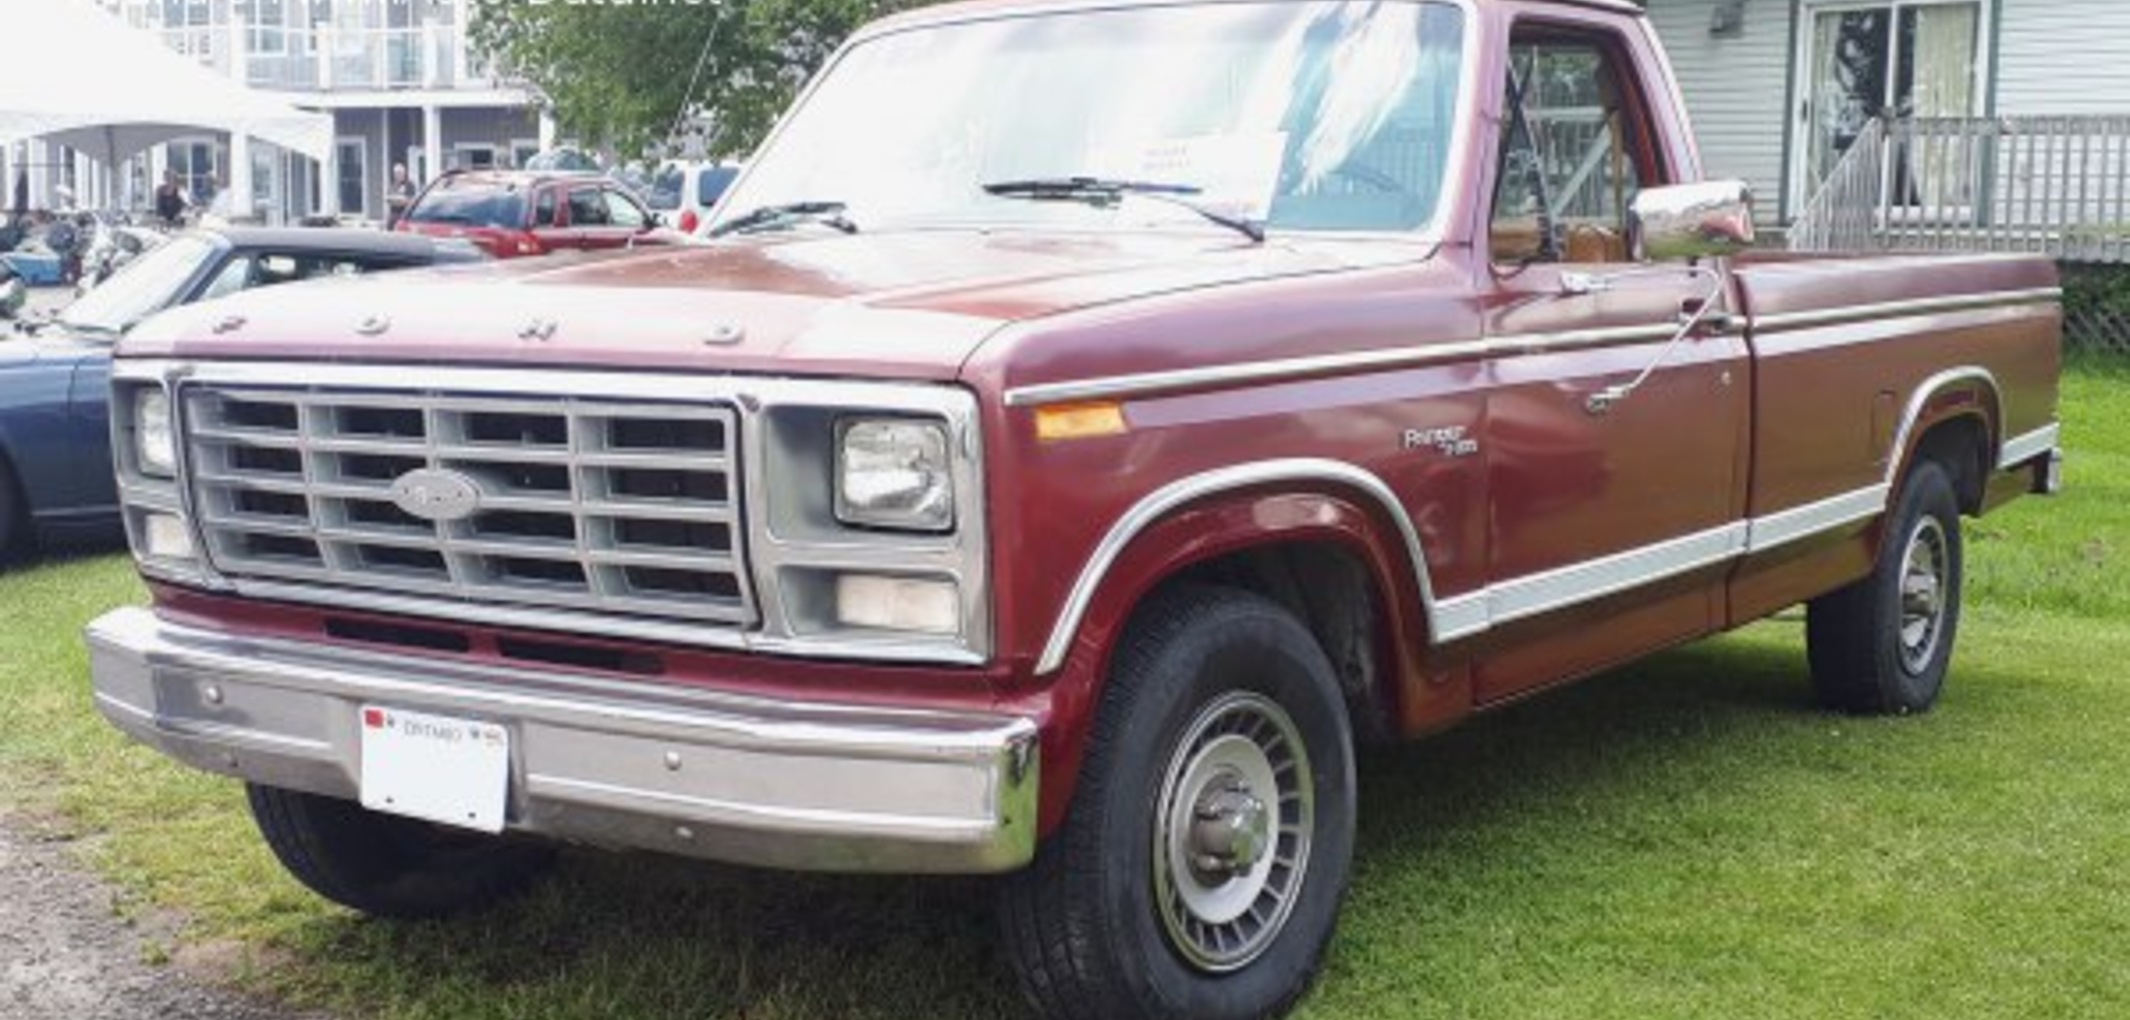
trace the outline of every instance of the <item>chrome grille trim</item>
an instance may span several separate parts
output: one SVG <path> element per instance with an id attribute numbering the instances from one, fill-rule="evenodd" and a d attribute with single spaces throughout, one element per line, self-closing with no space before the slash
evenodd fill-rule
<path id="1" fill-rule="evenodd" d="M 728 404 L 554 396 L 493 395 L 434 390 L 194 383 L 179 389 L 195 516 L 213 569 L 228 579 L 374 590 L 493 606 L 568 610 L 584 616 L 584 630 L 610 631 L 598 621 L 668 621 L 745 628 L 760 619 L 745 561 L 737 412 Z M 462 519 L 428 521 L 394 504 L 393 481 L 417 469 L 442 469 L 472 479 L 481 493 L 477 511 Z"/>
<path id="2" fill-rule="evenodd" d="M 225 576 L 206 560 L 178 561 L 137 555 L 142 573 L 156 580 L 236 597 L 483 625 L 820 659 L 973 667 L 991 661 L 992 633 L 983 430 L 975 394 L 960 385 L 921 381 L 876 381 L 724 374 L 708 371 L 643 371 L 120 357 L 111 364 L 114 393 L 121 396 L 150 384 L 170 390 L 178 409 L 191 388 L 317 389 L 367 393 L 408 392 L 412 381 L 433 392 L 502 400 L 644 402 L 721 406 L 735 412 L 738 445 L 732 464 L 743 504 L 731 524 L 745 533 L 742 559 L 758 619 L 751 628 L 651 616 L 594 614 L 571 608 L 477 602 L 410 591 L 338 587 L 303 579 L 283 580 Z M 838 416 L 875 414 L 943 420 L 953 435 L 957 530 L 948 534 L 896 534 L 848 529 L 834 520 L 821 491 L 828 483 L 828 427 Z M 839 629 L 825 625 L 805 585 L 839 570 L 951 580 L 960 590 L 960 634 L 948 636 Z M 197 547 L 205 548 L 193 480 L 199 465 L 180 455 L 174 481 L 144 478 L 125 456 L 123 442 L 113 448 L 130 530 L 145 511 L 174 512 L 184 519 Z M 644 518 L 692 516 L 655 505 L 592 501 L 585 506 Z M 113 435 L 127 435 L 127 400 L 113 400 Z"/>

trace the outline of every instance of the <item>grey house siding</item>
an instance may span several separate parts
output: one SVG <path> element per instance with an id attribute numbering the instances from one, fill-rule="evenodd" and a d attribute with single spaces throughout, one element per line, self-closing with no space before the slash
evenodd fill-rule
<path id="1" fill-rule="evenodd" d="M 1780 0 L 1747 0 L 1743 32 L 1722 38 L 1710 35 L 1713 0 L 1647 0 L 1651 21 L 1669 52 L 1699 143 L 1707 175 L 1714 178 L 1743 178 L 1753 185 L 1761 218 L 1773 222 L 1782 216 L 1790 61 L 1791 5 Z M 2076 0 L 2056 0 L 2062 6 Z"/>
<path id="2" fill-rule="evenodd" d="M 2005 116 L 2107 114 L 2130 114 L 2130 0 L 1998 0 L 2002 6 L 1997 44 L 1998 62 L 1995 114 Z"/>

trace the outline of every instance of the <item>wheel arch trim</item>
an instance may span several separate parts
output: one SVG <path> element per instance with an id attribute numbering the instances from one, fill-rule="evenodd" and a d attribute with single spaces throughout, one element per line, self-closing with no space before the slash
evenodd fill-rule
<path id="1" fill-rule="evenodd" d="M 1981 411 L 1985 423 L 1986 465 L 1997 466 L 2001 460 L 2009 423 L 2002 389 L 1993 373 L 1981 366 L 1964 365 L 1941 371 L 1923 380 L 1914 390 L 1887 453 L 1887 467 L 1884 481 L 1888 494 L 1888 511 L 1895 487 L 1911 461 L 1922 434 L 1943 421 L 1962 416 L 1958 413 L 1925 424 L 1922 418 L 1932 402 L 1941 394 L 1963 384 L 1979 383 L 1988 401 Z"/>
<path id="2" fill-rule="evenodd" d="M 1034 669 L 1038 675 L 1050 675 L 1062 667 L 1088 613 L 1113 567 L 1137 537 L 1178 509 L 1209 496 L 1267 484 L 1294 483 L 1324 484 L 1367 495 L 1396 528 L 1405 550 L 1431 634 L 1437 641 L 1485 627 L 1483 617 L 1468 621 L 1445 618 L 1434 595 L 1419 534 L 1393 490 L 1374 472 L 1344 461 L 1314 458 L 1292 458 L 1247 463 L 1201 472 L 1172 482 L 1141 498 L 1113 523 L 1084 563 L 1059 611 Z"/>

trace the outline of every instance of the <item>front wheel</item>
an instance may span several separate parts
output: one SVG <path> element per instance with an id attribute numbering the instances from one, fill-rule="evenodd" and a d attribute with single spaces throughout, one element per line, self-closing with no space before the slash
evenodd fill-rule
<path id="1" fill-rule="evenodd" d="M 1863 714 L 1910 714 L 1930 710 L 1942 692 L 1961 614 L 1962 544 L 1959 510 L 1951 479 L 1940 464 L 1923 460 L 1908 473 L 1892 512 L 1873 573 L 1853 585 L 1810 602 L 1807 617 L 1808 651 L 1816 694 L 1825 707 Z"/>
<path id="2" fill-rule="evenodd" d="M 292 876 L 323 897 L 369 915 L 402 918 L 433 918 L 476 910 L 519 891 L 543 873 L 554 855 L 548 846 L 473 832 L 461 832 L 413 819 L 372 812 L 351 801 L 253 784 L 246 786 L 252 815 L 271 850 Z"/>
<path id="3" fill-rule="evenodd" d="M 1143 609 L 1121 643 L 1097 712 L 1070 814 L 1028 870 L 1010 878 L 1001 894 L 1005 943 L 1032 1004 L 1049 1017 L 1256 1019 L 1284 1012 L 1309 986 L 1330 937 L 1350 872 L 1355 817 L 1353 752 L 1345 703 L 1331 666 L 1312 636 L 1289 612 L 1258 596 L 1220 589 L 1192 587 L 1160 598 Z"/>

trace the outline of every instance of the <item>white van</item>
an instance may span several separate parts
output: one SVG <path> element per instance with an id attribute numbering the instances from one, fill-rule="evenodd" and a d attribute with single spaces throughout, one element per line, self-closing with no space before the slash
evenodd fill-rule
<path id="1" fill-rule="evenodd" d="M 668 161 L 660 166 L 651 179 L 645 196 L 649 207 L 661 215 L 665 223 L 685 233 L 693 233 L 710 213 L 739 172 L 738 165 L 703 162 Z"/>

